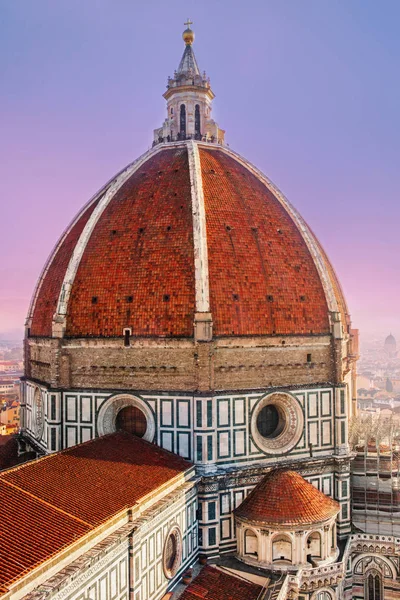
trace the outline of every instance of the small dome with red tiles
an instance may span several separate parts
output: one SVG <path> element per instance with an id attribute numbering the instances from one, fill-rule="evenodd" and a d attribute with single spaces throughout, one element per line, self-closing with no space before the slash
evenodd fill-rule
<path id="1" fill-rule="evenodd" d="M 340 511 L 339 503 L 322 493 L 295 471 L 276 469 L 265 476 L 235 511 L 235 515 L 241 519 L 258 523 L 290 528 L 300 525 L 313 524 L 330 519 Z"/>
<path id="2" fill-rule="evenodd" d="M 190 338 L 194 336 L 194 322 L 198 319 L 210 322 L 210 337 L 260 335 L 327 334 L 331 332 L 332 315 L 341 315 L 342 327 L 347 325 L 347 308 L 336 276 L 317 239 L 297 212 L 271 182 L 252 165 L 224 145 L 192 140 L 158 144 L 114 177 L 82 210 L 64 233 L 48 261 L 38 282 L 28 317 L 29 336 L 78 338 L 91 337 L 120 337 L 128 328 L 132 336 Z"/>

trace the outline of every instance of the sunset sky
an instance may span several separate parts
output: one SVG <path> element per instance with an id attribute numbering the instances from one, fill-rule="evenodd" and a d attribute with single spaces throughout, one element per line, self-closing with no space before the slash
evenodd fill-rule
<path id="1" fill-rule="evenodd" d="M 225 131 L 228 144 L 264 171 L 304 216 L 327 251 L 343 285 L 354 323 L 364 334 L 393 332 L 400 339 L 400 38 L 399 34 L 400 4 L 398 0 L 184 0 L 0 0 L 0 175 L 1 179 L 0 290 L 0 335 L 20 338 L 32 291 L 46 258 L 68 222 L 102 184 L 151 145 L 153 129 L 161 125 L 165 115 L 164 93 L 167 79 L 178 66 L 184 47 L 181 36 L 187 16 L 191 17 L 196 36 L 194 50 L 201 70 L 206 69 L 216 96 L 213 116 Z"/>

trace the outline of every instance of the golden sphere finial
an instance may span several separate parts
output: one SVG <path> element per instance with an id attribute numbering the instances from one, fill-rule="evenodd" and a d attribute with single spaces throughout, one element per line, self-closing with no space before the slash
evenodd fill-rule
<path id="1" fill-rule="evenodd" d="M 186 45 L 190 45 L 193 43 L 194 39 L 194 33 L 190 27 L 193 23 L 188 17 L 187 22 L 184 23 L 187 27 L 183 33 L 182 37 Z"/>

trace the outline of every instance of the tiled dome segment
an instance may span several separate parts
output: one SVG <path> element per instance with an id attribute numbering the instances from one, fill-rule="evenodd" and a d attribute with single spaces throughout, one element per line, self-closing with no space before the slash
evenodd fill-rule
<path id="1" fill-rule="evenodd" d="M 219 150 L 200 148 L 207 229 L 211 310 L 214 324 L 214 335 L 320 334 L 329 333 L 328 308 L 322 284 L 311 254 L 295 223 L 280 203 L 259 179 L 232 157 Z"/>
<path id="2" fill-rule="evenodd" d="M 97 204 L 98 199 L 85 210 L 65 236 L 64 239 L 50 260 L 49 266 L 41 284 L 35 304 L 30 331 L 31 336 L 46 336 L 48 337 L 52 335 L 52 319 L 57 307 L 60 292 L 64 277 L 72 254 L 82 232 L 86 224 Z"/>
<path id="3" fill-rule="evenodd" d="M 130 177 L 114 196 L 99 219 L 87 244 L 77 271 L 68 305 L 66 324 L 66 336 L 123 336 L 123 328 L 132 328 L 133 335 L 150 336 L 192 336 L 195 305 L 194 259 L 190 180 L 187 151 L 186 147 L 166 149 L 151 157 Z"/>
<path id="4" fill-rule="evenodd" d="M 314 523 L 326 520 L 336 515 L 339 511 L 339 505 L 336 501 L 322 493 L 295 471 L 275 469 L 263 478 L 235 511 L 236 516 L 247 520 L 276 525 L 294 526 Z"/>

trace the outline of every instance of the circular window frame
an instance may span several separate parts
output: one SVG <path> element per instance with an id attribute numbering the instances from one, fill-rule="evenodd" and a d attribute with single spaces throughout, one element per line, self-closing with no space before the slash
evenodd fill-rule
<path id="1" fill-rule="evenodd" d="M 178 525 L 174 525 L 168 532 L 165 539 L 163 549 L 162 561 L 164 574 L 166 578 L 170 580 L 174 578 L 178 572 L 182 562 L 182 534 L 180 529 Z M 168 541 L 171 536 L 175 536 L 177 544 L 176 549 L 176 555 L 173 564 L 172 568 L 168 569 L 166 562 L 166 553 Z"/>
<path id="2" fill-rule="evenodd" d="M 290 394 L 285 392 L 273 392 L 263 397 L 255 406 L 251 415 L 251 432 L 254 441 L 261 450 L 266 454 L 277 455 L 286 453 L 293 449 L 299 441 L 303 433 L 304 427 L 304 415 L 300 404 L 296 398 Z M 276 437 L 272 438 L 265 437 L 258 431 L 257 422 L 259 415 L 264 407 L 269 405 L 274 405 L 278 411 L 283 413 L 285 421 L 282 431 Z"/>
<path id="3" fill-rule="evenodd" d="M 44 404 L 42 392 L 41 388 L 36 385 L 34 389 L 33 400 L 33 430 L 35 435 L 38 440 L 41 440 L 43 436 L 45 420 L 44 417 Z M 40 407 L 40 412 L 38 411 Z"/>
<path id="4" fill-rule="evenodd" d="M 153 413 L 150 407 L 142 400 L 132 395 L 126 394 L 119 394 L 108 399 L 103 405 L 98 414 L 97 423 L 99 436 L 110 434 L 116 432 L 116 421 L 117 415 L 121 409 L 131 406 L 134 406 L 143 412 L 146 418 L 147 426 L 145 433 L 140 439 L 141 439 L 151 442 L 154 440 L 155 432 L 155 421 Z"/>

